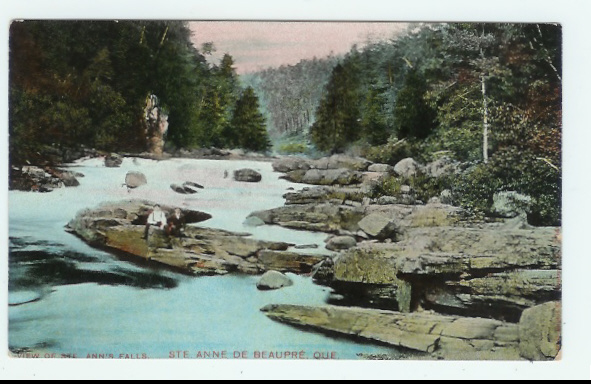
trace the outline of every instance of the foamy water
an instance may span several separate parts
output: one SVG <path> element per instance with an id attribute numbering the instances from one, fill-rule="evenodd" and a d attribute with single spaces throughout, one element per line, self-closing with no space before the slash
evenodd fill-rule
<path id="1" fill-rule="evenodd" d="M 59 189 L 47 194 L 9 191 L 10 278 L 9 291 L 11 304 L 33 302 L 9 308 L 9 346 L 14 349 L 27 348 L 44 353 L 75 354 L 79 357 L 97 354 L 118 356 L 127 354 L 146 355 L 152 358 L 167 358 L 171 351 L 225 351 L 230 355 L 236 350 L 247 351 L 252 358 L 255 351 L 274 350 L 304 350 L 310 358 L 314 352 L 335 351 L 337 358 L 355 358 L 358 353 L 393 353 L 391 349 L 303 331 L 271 321 L 259 309 L 271 303 L 324 305 L 331 289 L 315 285 L 309 278 L 292 275 L 295 285 L 278 291 L 262 292 L 256 289 L 257 277 L 238 275 L 199 278 L 184 276 L 165 269 L 143 267 L 91 247 L 63 229 L 80 209 L 96 207 L 100 202 L 136 198 L 203 211 L 214 217 L 198 225 L 250 233 L 254 238 L 303 244 L 317 244 L 320 248 L 303 252 L 327 252 L 323 247 L 326 234 L 285 229 L 275 226 L 248 227 L 242 224 L 250 212 L 284 205 L 283 195 L 289 188 L 300 189 L 305 186 L 282 181 L 267 162 L 174 159 L 160 162 L 140 159 L 125 159 L 121 168 L 105 168 L 99 158 L 74 163 L 70 168 L 84 174 L 79 187 Z M 263 175 L 260 183 L 235 182 L 232 178 L 233 170 L 252 167 Z M 127 171 L 139 171 L 147 175 L 148 185 L 129 191 L 123 185 Z M 169 189 L 172 183 L 181 184 L 186 181 L 196 182 L 206 187 L 196 195 L 180 195 Z"/>

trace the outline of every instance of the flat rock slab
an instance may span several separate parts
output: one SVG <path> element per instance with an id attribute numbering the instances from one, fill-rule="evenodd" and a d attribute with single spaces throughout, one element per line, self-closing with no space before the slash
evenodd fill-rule
<path id="1" fill-rule="evenodd" d="M 308 327 L 314 330 L 339 333 L 363 338 L 428 354 L 433 358 L 474 360 L 478 359 L 519 360 L 519 325 L 481 318 L 466 318 L 454 316 L 445 316 L 427 312 L 404 314 L 397 312 L 369 309 L 330 306 L 318 307 L 287 305 L 268 305 L 261 310 L 271 319 L 299 327 Z"/>
<path id="2" fill-rule="evenodd" d="M 286 251 L 292 244 L 251 239 L 249 234 L 192 226 L 187 226 L 182 237 L 167 237 L 162 230 L 152 228 L 148 240 L 143 239 L 146 219 L 154 203 L 140 200 L 127 200 L 116 203 L 105 203 L 94 209 L 82 210 L 68 225 L 68 230 L 74 233 L 91 245 L 115 252 L 165 265 L 192 274 L 225 274 L 233 271 L 251 274 L 259 274 L 268 270 L 297 273 L 310 273 L 313 267 L 325 258 L 321 256 L 300 254 Z M 202 212 L 182 210 L 187 223 L 193 223 L 205 220 L 212 216 Z M 175 207 L 161 206 L 168 215 L 172 213 Z"/>

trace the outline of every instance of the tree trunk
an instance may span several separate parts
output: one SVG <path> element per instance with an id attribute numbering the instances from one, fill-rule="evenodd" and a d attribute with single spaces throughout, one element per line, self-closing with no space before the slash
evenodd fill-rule
<path id="1" fill-rule="evenodd" d="M 482 91 L 483 103 L 483 159 L 484 163 L 488 163 L 488 132 L 489 128 L 488 117 L 488 109 L 486 95 L 486 87 L 485 78 L 484 74 L 481 78 Z"/>

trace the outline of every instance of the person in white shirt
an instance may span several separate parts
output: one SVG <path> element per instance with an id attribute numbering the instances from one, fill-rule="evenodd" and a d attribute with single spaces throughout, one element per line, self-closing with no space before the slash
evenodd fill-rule
<path id="1" fill-rule="evenodd" d="M 167 224 L 167 220 L 166 215 L 161 209 L 160 205 L 156 204 L 152 212 L 148 216 L 145 228 L 144 239 L 148 240 L 150 226 L 155 226 L 163 230 Z"/>

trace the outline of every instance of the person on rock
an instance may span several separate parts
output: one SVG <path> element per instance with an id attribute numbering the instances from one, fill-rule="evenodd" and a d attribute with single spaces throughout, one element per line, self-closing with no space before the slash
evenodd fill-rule
<path id="1" fill-rule="evenodd" d="M 163 230 L 165 229 L 167 222 L 166 214 L 161 209 L 160 205 L 156 204 L 151 212 L 148 216 L 145 228 L 144 235 L 144 239 L 148 241 L 150 227 L 153 226 L 157 227 Z"/>
<path id="2" fill-rule="evenodd" d="M 185 223 L 185 219 L 183 216 L 180 208 L 176 208 L 173 215 L 168 218 L 166 232 L 169 236 L 180 237 L 182 236 L 182 231 L 184 227 Z"/>

